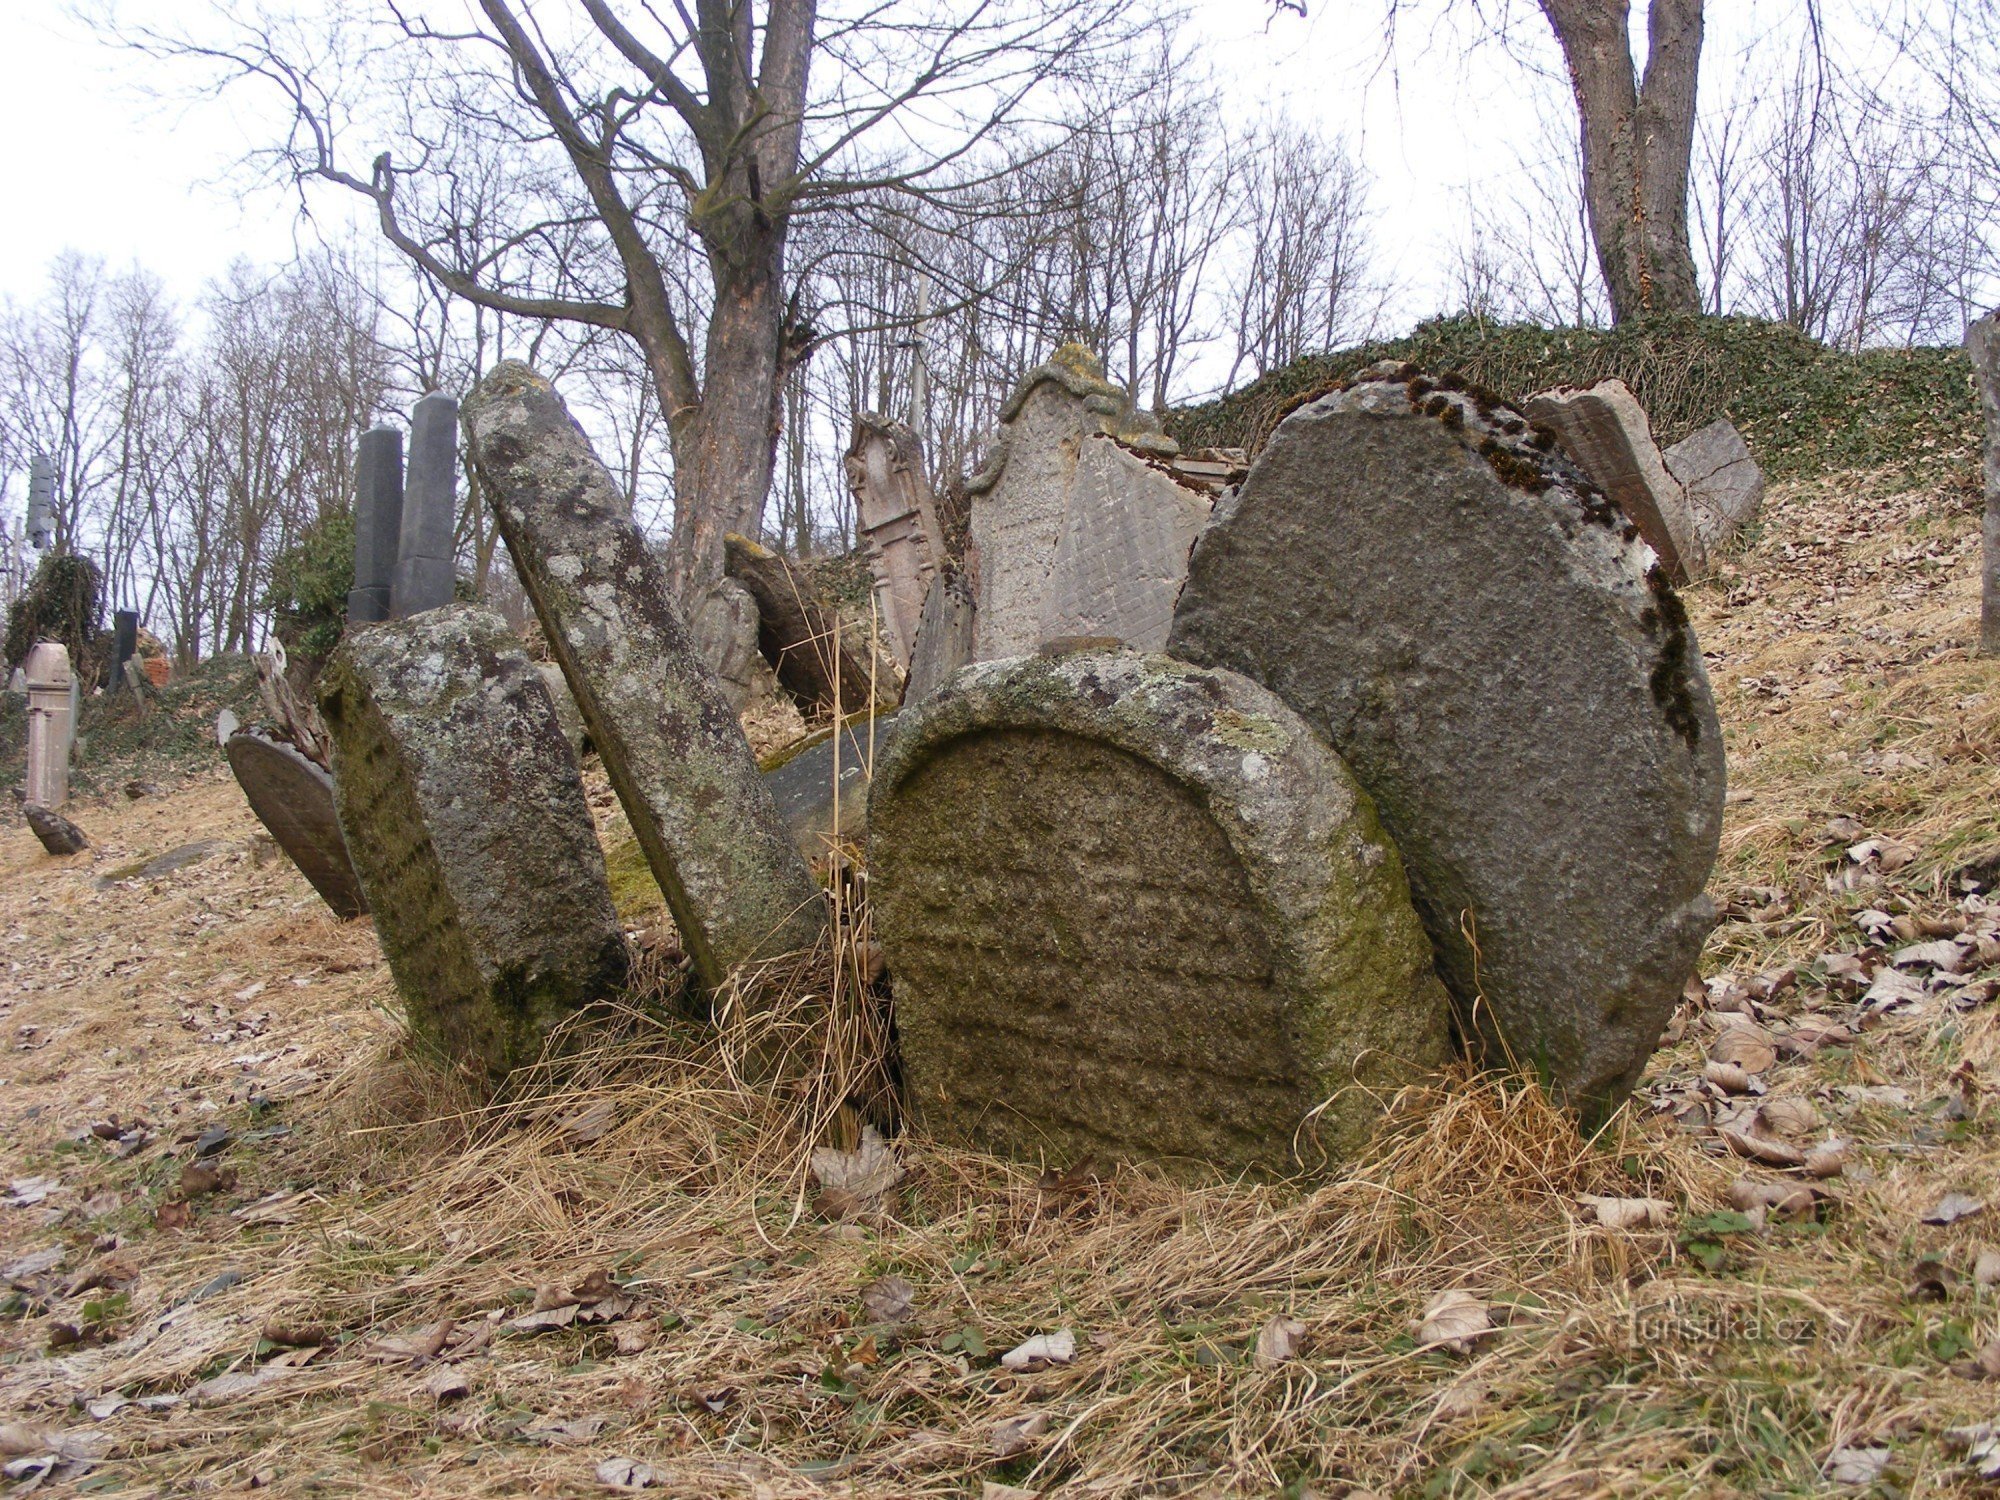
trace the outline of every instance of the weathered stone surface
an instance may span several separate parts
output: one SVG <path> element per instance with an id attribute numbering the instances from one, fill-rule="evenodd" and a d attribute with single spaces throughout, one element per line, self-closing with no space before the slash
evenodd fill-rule
<path id="1" fill-rule="evenodd" d="M 81 852 L 89 846 L 89 839 L 78 826 L 49 807 L 30 802 L 24 809 L 24 818 L 47 853 L 53 856 L 66 856 Z"/>
<path id="2" fill-rule="evenodd" d="M 665 569 L 625 510 L 622 495 L 547 382 L 523 364 L 499 363 L 465 405 L 468 441 L 505 541 L 601 758 L 703 983 L 719 987 L 734 966 L 813 946 L 825 928 L 825 903 L 760 777 L 737 716 L 697 655 L 670 598 Z"/>
<path id="3" fill-rule="evenodd" d="M 355 583 L 348 597 L 347 618 L 354 623 L 373 623 L 389 618 L 394 575 L 400 549 L 403 503 L 403 468 L 402 433 L 380 425 L 361 434 L 357 448 L 355 531 Z"/>
<path id="4" fill-rule="evenodd" d="M 1653 438 L 1647 413 L 1621 380 L 1609 379 L 1583 389 L 1560 387 L 1531 397 L 1524 408 L 1530 420 L 1551 427 L 1567 455 L 1630 517 L 1659 558 L 1671 582 L 1686 582 L 1707 570 L 1706 551 L 1680 485 L 1668 469 Z"/>
<path id="5" fill-rule="evenodd" d="M 899 719 L 892 711 L 870 720 L 864 716 L 849 719 L 838 731 L 829 731 L 764 774 L 782 817 L 809 860 L 823 857 L 836 841 L 858 843 L 866 837 L 870 769 Z"/>
<path id="6" fill-rule="evenodd" d="M 689 612 L 688 630 L 697 653 L 710 670 L 734 711 L 741 714 L 763 691 L 771 672 L 759 649 L 760 618 L 756 599 L 738 579 L 724 577 L 707 586 L 696 598 Z"/>
<path id="7" fill-rule="evenodd" d="M 1728 542 L 1759 513 L 1765 490 L 1765 479 L 1740 432 L 1726 419 L 1719 419 L 1665 450 L 1662 456 L 1668 470 L 1680 484 L 1697 534 L 1709 556 Z"/>
<path id="8" fill-rule="evenodd" d="M 398 552 L 392 586 L 391 613 L 396 619 L 452 603 L 455 590 L 455 552 L 458 404 L 451 396 L 435 391 L 418 400 L 412 411 L 408 465 Z"/>
<path id="9" fill-rule="evenodd" d="M 943 681 L 972 659 L 976 607 L 969 584 L 960 574 L 935 574 L 926 597 L 903 694 L 903 702 L 911 705 L 929 696 Z"/>
<path id="10" fill-rule="evenodd" d="M 1264 683 L 1325 732 L 1371 796 L 1403 856 L 1445 980 L 1495 1062 L 1511 1052 L 1594 1118 L 1621 1099 L 1641 1074 L 1714 919 L 1703 888 L 1717 849 L 1724 787 L 1723 747 L 1698 647 L 1680 604 L 1631 523 L 1505 405 L 1389 365 L 1291 415 L 1197 543 L 1169 647 L 1178 656 L 1240 671 Z"/>
<path id="11" fill-rule="evenodd" d="M 564 678 L 560 666 L 551 661 L 536 663 L 555 712 L 560 730 L 574 757 L 580 762 L 589 748 L 587 727 Z"/>
<path id="12" fill-rule="evenodd" d="M 1984 419 L 1983 467 L 1985 499 L 1982 534 L 1982 604 L 1979 643 L 1981 655 L 2000 655 L 2000 310 L 1975 320 L 1968 328 L 1965 345 L 1974 368 Z"/>
<path id="13" fill-rule="evenodd" d="M 900 669 L 908 670 L 924 602 L 937 566 L 945 554 L 945 544 L 924 467 L 920 440 L 909 425 L 866 412 L 857 414 L 844 472 L 856 502 L 857 528 L 873 569 L 880 634 Z"/>
<path id="14" fill-rule="evenodd" d="M 1039 633 L 1042 642 L 1068 637 L 1110 636 L 1143 651 L 1164 647 L 1192 545 L 1209 516 L 1214 501 L 1208 492 L 1182 483 L 1163 465 L 1154 466 L 1106 436 L 1082 438 L 1071 480 L 1063 534 L 1050 567 Z"/>
<path id="15" fill-rule="evenodd" d="M 1052 569 L 1071 513 L 1073 481 L 1086 436 L 1113 435 L 1142 450 L 1164 456 L 1178 451 L 1152 418 L 1136 410 L 1129 395 L 1105 380 L 1094 359 L 1077 345 L 1065 345 L 1050 362 L 1032 371 L 1001 411 L 1002 428 L 987 468 L 966 483 L 971 497 L 970 546 L 976 608 L 973 658 L 981 660 L 1024 654 L 1042 643 Z"/>
<path id="16" fill-rule="evenodd" d="M 1014 1152 L 1208 1161 L 1231 1169 L 1289 1170 L 1298 1135 L 1307 1166 L 1353 1152 L 1370 1131 L 1386 1090 L 1446 1060 L 1448 1011 L 1396 852 L 1338 757 L 1278 698 L 1235 674 L 1113 650 L 975 664 L 911 709 L 878 755 L 870 812 L 871 901 L 894 987 L 909 1102 L 932 1130 Z"/>
<path id="17" fill-rule="evenodd" d="M 365 913 L 368 907 L 344 841 L 336 809 L 333 781 L 327 772 L 291 745 L 256 730 L 237 729 L 224 742 L 224 752 L 252 810 L 268 832 L 334 913 L 344 921 Z"/>
<path id="18" fill-rule="evenodd" d="M 886 679 L 873 665 L 867 639 L 856 631 L 839 628 L 836 611 L 822 604 L 805 576 L 780 555 L 747 538 L 732 533 L 724 538 L 727 575 L 743 584 L 755 601 L 760 619 L 759 642 L 761 653 L 773 665 L 778 680 L 807 710 L 853 712 L 869 706 L 872 683 L 877 703 L 894 703 L 899 685 Z"/>
<path id="19" fill-rule="evenodd" d="M 29 804 L 55 810 L 67 800 L 69 764 L 74 743 L 77 712 L 77 686 L 67 648 L 59 642 L 43 641 L 31 647 L 24 662 L 28 721 L 25 801 Z"/>
<path id="20" fill-rule="evenodd" d="M 321 706 L 332 737 L 338 820 L 415 1032 L 469 1072 L 495 1081 L 536 1058 L 551 1027 L 622 982 L 628 960 L 580 777 L 541 679 L 500 616 L 478 607 L 457 604 L 349 634 L 322 674 Z"/>

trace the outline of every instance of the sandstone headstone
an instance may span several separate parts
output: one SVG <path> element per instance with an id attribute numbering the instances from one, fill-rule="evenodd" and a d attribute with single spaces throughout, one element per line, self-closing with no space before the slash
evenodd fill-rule
<path id="1" fill-rule="evenodd" d="M 254 729 L 235 729 L 224 742 L 224 752 L 254 814 L 336 916 L 344 921 L 366 913 L 368 907 L 345 844 L 337 814 L 332 777 L 292 745 Z"/>
<path id="2" fill-rule="evenodd" d="M 1984 419 L 1983 464 L 1985 503 L 1982 531 L 1982 603 L 1978 650 L 1985 655 L 2000 655 L 2000 310 L 1975 320 L 1968 328 L 1965 344 L 1973 366 Z"/>
<path id="3" fill-rule="evenodd" d="M 780 813 L 808 859 L 821 858 L 837 841 L 859 843 L 866 837 L 871 768 L 898 722 L 898 713 L 892 712 L 874 717 L 855 716 L 764 774 Z"/>
<path id="4" fill-rule="evenodd" d="M 332 738 L 338 821 L 415 1032 L 472 1074 L 494 1080 L 536 1059 L 552 1026 L 623 981 L 627 956 L 579 772 L 564 742 L 540 675 L 500 616 L 481 608 L 456 604 L 350 634 L 323 671 L 321 705 Z"/>
<path id="5" fill-rule="evenodd" d="M 77 700 L 75 682 L 67 648 L 58 642 L 43 641 L 30 648 L 24 663 L 28 699 L 26 804 L 56 810 L 67 800 L 69 762 L 74 738 Z"/>
<path id="6" fill-rule="evenodd" d="M 805 575 L 776 553 L 747 538 L 732 533 L 724 538 L 727 575 L 743 584 L 755 601 L 760 618 L 759 649 L 774 667 L 778 681 L 808 710 L 852 712 L 869 707 L 872 684 L 875 703 L 894 703 L 900 685 L 885 678 L 872 661 L 868 641 L 859 631 L 840 628 L 836 611 L 821 602 Z"/>
<path id="7" fill-rule="evenodd" d="M 454 599 L 458 407 L 453 397 L 435 391 L 419 400 L 412 411 L 407 479 L 403 500 L 399 546 L 392 585 L 391 614 L 395 619 L 448 604 Z"/>
<path id="8" fill-rule="evenodd" d="M 924 466 L 920 441 L 910 426 L 869 413 L 858 413 L 845 463 L 847 482 L 856 502 L 857 529 L 872 566 L 881 635 L 900 668 L 907 671 L 929 583 L 946 551 Z"/>
<path id="9" fill-rule="evenodd" d="M 970 586 L 962 575 L 939 573 L 934 576 L 924 604 L 902 701 L 910 705 L 930 695 L 937 686 L 972 659 L 976 607 Z"/>
<path id="10" fill-rule="evenodd" d="M 24 816 L 30 828 L 47 853 L 53 856 L 65 856 L 81 852 L 89 846 L 89 840 L 78 826 L 49 807 L 31 803 L 24 808 Z"/>
<path id="11" fill-rule="evenodd" d="M 1001 411 L 1002 429 L 987 468 L 966 483 L 971 498 L 970 547 L 975 600 L 974 659 L 985 660 L 1028 653 L 1046 638 L 1052 568 L 1071 518 L 1073 483 L 1086 437 L 1113 435 L 1143 451 L 1165 456 L 1178 451 L 1152 418 L 1136 410 L 1129 395 L 1105 380 L 1093 357 L 1076 345 L 1065 345 L 1050 362 L 1032 371 Z"/>
<path id="12" fill-rule="evenodd" d="M 760 777 L 737 716 L 697 654 L 672 603 L 664 566 L 626 512 L 621 493 L 548 383 L 523 364 L 497 364 L 466 405 L 468 444 L 520 577 L 702 982 L 714 988 L 738 965 L 814 946 L 825 929 L 824 901 Z"/>
<path id="13" fill-rule="evenodd" d="M 382 425 L 361 434 L 356 459 L 355 582 L 348 598 L 347 619 L 359 623 L 376 623 L 390 617 L 392 587 L 400 546 L 404 493 L 402 433 Z"/>
<path id="14" fill-rule="evenodd" d="M 1706 571 L 1706 551 L 1678 480 L 1669 472 L 1655 442 L 1646 412 L 1622 381 L 1610 378 L 1583 389 L 1562 387 L 1530 397 L 1525 408 L 1528 418 L 1551 428 L 1571 460 L 1630 517 L 1658 556 L 1671 582 L 1684 582 Z"/>
<path id="15" fill-rule="evenodd" d="M 732 708 L 740 715 L 765 690 L 771 671 L 759 648 L 760 617 L 756 599 L 741 581 L 724 576 L 698 593 L 689 612 L 688 628 L 695 650 L 714 676 Z"/>
<path id="16" fill-rule="evenodd" d="M 1711 556 L 1757 516 L 1765 491 L 1765 479 L 1740 432 L 1726 419 L 1719 419 L 1665 450 L 1662 457 L 1669 471 L 1682 486 L 1697 535 Z"/>
<path id="17" fill-rule="evenodd" d="M 878 756 L 870 809 L 871 901 L 893 984 L 909 1104 L 937 1133 L 1023 1154 L 1197 1160 L 1233 1169 L 1289 1170 L 1298 1138 L 1306 1166 L 1352 1153 L 1369 1134 L 1386 1091 L 1446 1061 L 1449 1014 L 1396 852 L 1338 757 L 1276 697 L 1237 675 L 1128 651 L 1031 656 L 972 666 L 911 709 Z"/>
<path id="18" fill-rule="evenodd" d="M 1489 1058 L 1536 1068 L 1594 1120 L 1632 1088 L 1657 1042 L 1714 919 L 1703 889 L 1717 849 L 1724 787 L 1723 747 L 1699 649 L 1681 605 L 1632 524 L 1497 398 L 1430 381 L 1407 366 L 1384 366 L 1289 416 L 1196 545 L 1169 650 L 1259 679 L 1326 734 L 1370 794 L 1409 868 L 1413 891 L 1465 1026 L 1486 1041 Z"/>

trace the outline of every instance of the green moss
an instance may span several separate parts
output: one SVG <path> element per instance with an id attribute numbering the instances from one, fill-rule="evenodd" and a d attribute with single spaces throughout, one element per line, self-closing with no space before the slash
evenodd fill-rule
<path id="1" fill-rule="evenodd" d="M 622 925 L 629 927 L 640 926 L 666 913 L 667 903 L 636 837 L 628 836 L 606 850 L 606 870 L 614 905 Z"/>

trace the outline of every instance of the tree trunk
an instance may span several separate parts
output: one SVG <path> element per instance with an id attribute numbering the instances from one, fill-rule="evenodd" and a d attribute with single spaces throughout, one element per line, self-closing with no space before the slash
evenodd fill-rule
<path id="1" fill-rule="evenodd" d="M 1539 0 L 1564 53 L 1580 118 L 1587 206 L 1592 235 L 1616 322 L 1659 313 L 1701 311 L 1687 222 L 1687 205 L 1704 0 L 1652 0 L 1648 12 L 1649 55 L 1643 78 L 1638 77 L 1629 46 L 1629 0 Z"/>
<path id="2" fill-rule="evenodd" d="M 1982 544 L 1982 585 L 1979 654 L 1990 656 L 2000 655 L 2000 309 L 1972 323 L 1964 341 L 1972 361 L 1984 419 L 1983 463 L 1985 498 Z"/>

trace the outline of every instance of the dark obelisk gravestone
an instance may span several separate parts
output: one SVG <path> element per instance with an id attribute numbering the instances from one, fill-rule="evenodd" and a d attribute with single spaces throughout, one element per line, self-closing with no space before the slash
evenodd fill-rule
<path id="1" fill-rule="evenodd" d="M 113 662 L 109 682 L 109 691 L 116 692 L 123 681 L 125 664 L 135 654 L 139 613 L 131 610 L 116 610 L 114 614 Z"/>
<path id="2" fill-rule="evenodd" d="M 361 434 L 358 451 L 355 541 L 355 582 L 348 598 L 347 615 L 350 622 L 371 623 L 389 619 L 393 575 L 399 554 L 403 508 L 403 472 L 402 433 L 390 427 L 375 427 Z"/>
<path id="3" fill-rule="evenodd" d="M 400 543 L 391 596 L 391 616 L 398 619 L 453 602 L 458 406 L 456 398 L 434 392 L 418 401 L 412 411 L 407 481 L 401 519 Z"/>
<path id="4" fill-rule="evenodd" d="M 346 847 L 336 813 L 333 782 L 329 774 L 289 744 L 255 730 L 241 729 L 225 740 L 224 751 L 254 814 L 336 915 L 344 920 L 364 914 L 368 908 Z"/>

